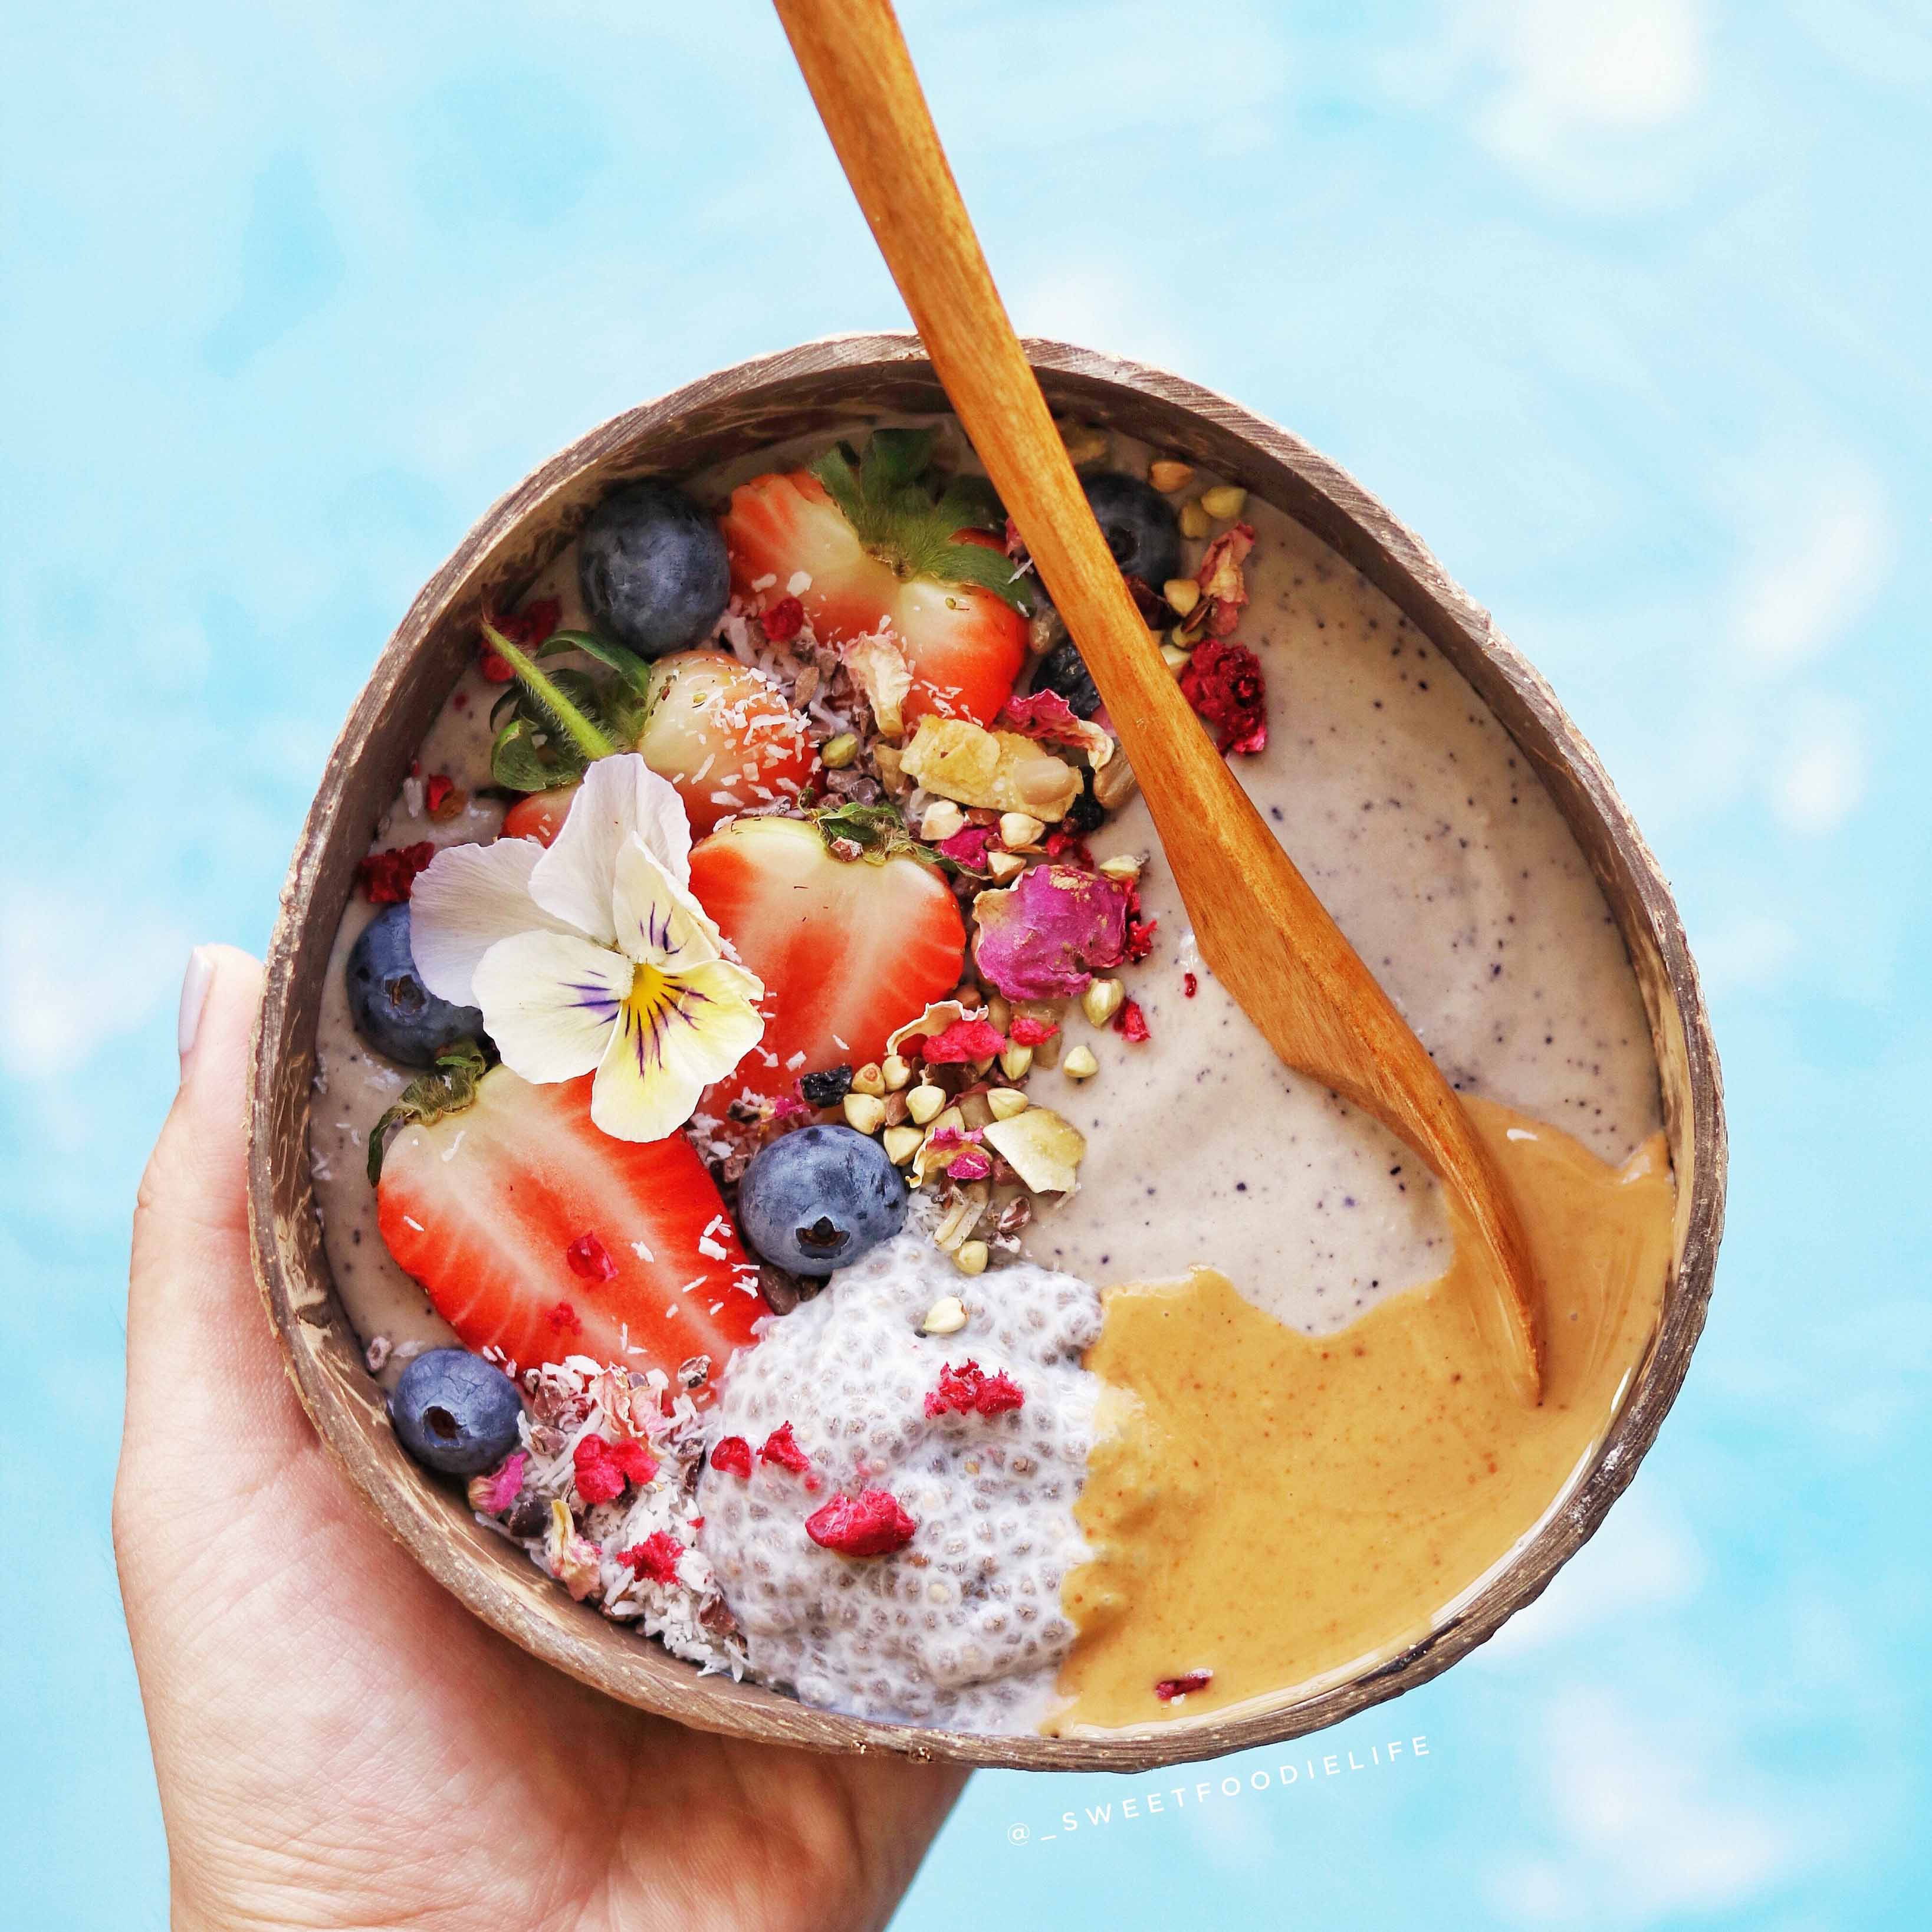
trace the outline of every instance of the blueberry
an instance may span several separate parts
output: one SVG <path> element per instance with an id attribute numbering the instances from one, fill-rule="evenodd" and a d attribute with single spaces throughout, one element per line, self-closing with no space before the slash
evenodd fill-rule
<path id="1" fill-rule="evenodd" d="M 438 1054 L 460 1039 L 482 1036 L 484 1022 L 479 1009 L 456 1006 L 429 992 L 418 975 L 410 950 L 410 907 L 404 902 L 384 908 L 366 926 L 352 947 L 346 967 L 346 988 L 352 1024 L 362 1039 L 384 1056 L 410 1066 L 432 1066 Z"/>
<path id="2" fill-rule="evenodd" d="M 1089 718 L 1100 710 L 1101 701 L 1098 690 L 1076 645 L 1069 637 L 1055 645 L 1044 655 L 1035 671 L 1032 685 L 1034 691 L 1050 690 L 1060 694 L 1077 717 Z"/>
<path id="3" fill-rule="evenodd" d="M 713 518 L 683 491 L 664 480 L 648 478 L 620 487 L 604 497 L 585 526 L 580 544 L 579 581 L 584 602 L 593 622 L 619 642 L 647 658 L 656 658 L 696 644 L 709 634 L 729 601 L 730 572 L 724 540 Z"/>
<path id="4" fill-rule="evenodd" d="M 447 1474 L 468 1476 L 493 1468 L 518 1446 L 521 1402 L 516 1386 L 502 1371 L 465 1348 L 447 1347 L 426 1351 L 407 1364 L 389 1397 L 388 1412 L 396 1433 L 409 1453 L 425 1466 Z"/>
<path id="5" fill-rule="evenodd" d="M 1148 482 L 1123 472 L 1104 472 L 1084 479 L 1085 494 L 1113 556 L 1124 574 L 1137 577 L 1156 591 L 1178 574 L 1180 560 L 1180 531 L 1176 513 L 1166 500 Z"/>
<path id="6" fill-rule="evenodd" d="M 1106 807 L 1099 801 L 1094 790 L 1093 773 L 1089 770 L 1084 773 L 1083 790 L 1067 808 L 1060 822 L 1061 828 L 1083 838 L 1100 829 L 1108 818 Z"/>
<path id="7" fill-rule="evenodd" d="M 813 1126 L 790 1133 L 762 1149 L 751 1162 L 741 1180 L 738 1197 L 739 1219 L 746 1240 L 766 1261 L 806 1276 L 823 1278 L 898 1233 L 907 1216 L 908 1196 L 904 1183 L 879 1142 L 844 1126 Z"/>

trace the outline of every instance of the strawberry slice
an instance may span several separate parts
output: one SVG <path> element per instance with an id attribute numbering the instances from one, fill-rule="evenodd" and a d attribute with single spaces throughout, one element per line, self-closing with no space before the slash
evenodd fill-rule
<path id="1" fill-rule="evenodd" d="M 681 1135 L 650 1144 L 622 1142 L 600 1132 L 590 1120 L 590 1078 L 535 1086 L 500 1066 L 473 1079 L 447 1108 L 402 1124 L 380 1156 L 377 1224 L 388 1250 L 471 1350 L 495 1347 L 523 1368 L 575 1354 L 672 1375 L 688 1358 L 705 1354 L 721 1370 L 733 1350 L 752 1343 L 752 1324 L 768 1311 L 729 1215 L 700 1158 Z M 710 1400 L 710 1381 L 693 1393 L 698 1403 Z"/>
<path id="2" fill-rule="evenodd" d="M 818 755 L 803 720 L 771 680 L 726 652 L 696 649 L 662 658 L 652 668 L 648 713 L 635 746 L 650 769 L 672 782 L 684 801 L 694 836 L 703 836 L 724 818 L 756 807 L 794 800 L 818 770 Z"/>
<path id="3" fill-rule="evenodd" d="M 841 445 L 808 470 L 763 475 L 737 488 L 722 520 L 735 591 L 748 601 L 770 603 L 796 593 L 821 642 L 837 646 L 884 632 L 904 655 L 913 677 L 902 714 L 908 726 L 927 712 L 990 723 L 1006 698 L 1028 652 L 1024 585 L 998 544 L 972 523 L 985 512 L 985 499 L 959 483 L 935 501 L 917 478 L 927 466 L 931 431 L 877 431 L 861 464 Z"/>
<path id="4" fill-rule="evenodd" d="M 548 848 L 558 835 L 579 786 L 575 782 L 528 794 L 509 808 L 501 828 L 503 837 L 531 837 Z"/>
<path id="5" fill-rule="evenodd" d="M 939 873 L 904 853 L 844 861 L 832 856 L 818 827 L 801 820 L 766 818 L 738 820 L 699 842 L 692 851 L 692 890 L 744 962 L 766 984 L 764 1037 L 721 1086 L 724 1096 L 792 1094 L 802 1074 L 882 1059 L 889 1035 L 955 988 L 962 970 L 965 934 L 952 894 Z"/>

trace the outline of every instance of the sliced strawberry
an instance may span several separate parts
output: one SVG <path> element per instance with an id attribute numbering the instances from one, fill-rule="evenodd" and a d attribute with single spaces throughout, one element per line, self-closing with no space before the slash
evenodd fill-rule
<path id="1" fill-rule="evenodd" d="M 502 836 L 532 838 L 546 848 L 555 841 L 579 787 L 573 783 L 529 794 L 519 800 L 506 813 L 502 829 Z"/>
<path id="2" fill-rule="evenodd" d="M 686 1358 L 706 1354 L 721 1369 L 733 1349 L 752 1342 L 752 1324 L 767 1311 L 731 1220 L 703 1162 L 681 1135 L 652 1143 L 625 1142 L 602 1133 L 589 1118 L 591 1078 L 533 1086 L 500 1066 L 482 1076 L 469 1103 L 435 1120 L 402 1125 L 388 1143 L 377 1187 L 379 1229 L 392 1255 L 422 1286 L 467 1348 L 496 1348 L 523 1368 L 574 1353 L 673 1376 Z M 709 1382 L 693 1397 L 708 1400 Z"/>
<path id="3" fill-rule="evenodd" d="M 692 851 L 692 890 L 748 966 L 765 982 L 765 1036 L 722 1085 L 728 1098 L 745 1090 L 764 1095 L 790 1094 L 801 1074 L 882 1059 L 889 1035 L 956 987 L 962 969 L 965 934 L 956 902 L 940 874 L 904 854 L 878 861 L 834 858 L 815 826 L 800 820 L 768 818 L 737 820 L 699 843 Z"/>
<path id="4" fill-rule="evenodd" d="M 674 783 L 684 801 L 694 836 L 702 836 L 725 818 L 750 808 L 795 800 L 818 769 L 816 752 L 805 722 L 770 679 L 725 652 L 697 649 L 659 659 L 651 673 L 650 710 L 636 747 L 652 770 Z"/>
<path id="5" fill-rule="evenodd" d="M 928 712 L 990 723 L 1009 694 L 1027 656 L 1028 622 L 1012 600 L 1018 595 L 1000 545 L 966 524 L 950 497 L 934 502 L 914 481 L 931 440 L 885 442 L 902 432 L 880 432 L 856 469 L 842 451 L 833 451 L 813 470 L 761 476 L 739 487 L 721 521 L 737 594 L 770 602 L 796 593 L 821 641 L 836 646 L 884 631 L 905 656 L 914 680 L 902 713 L 908 724 Z M 793 593 L 800 573 L 810 580 Z"/>

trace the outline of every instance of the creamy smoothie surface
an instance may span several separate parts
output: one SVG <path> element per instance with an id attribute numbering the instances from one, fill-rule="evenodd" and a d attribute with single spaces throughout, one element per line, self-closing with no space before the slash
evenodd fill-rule
<path id="1" fill-rule="evenodd" d="M 691 649 L 635 658 L 570 637 L 610 636 L 609 580 L 624 591 L 621 547 L 592 568 L 580 539 L 527 588 L 518 606 L 540 676 L 547 639 L 586 704 L 622 740 L 578 759 L 553 794 L 530 761 L 563 741 L 485 638 L 375 829 L 370 865 L 400 863 L 418 966 L 513 1039 L 541 997 L 550 1072 L 495 1046 L 424 1099 L 425 1058 L 385 1055 L 350 996 L 357 944 L 379 909 L 358 894 L 337 936 L 319 1023 L 312 1168 L 324 1249 L 372 1369 L 392 1391 L 416 1362 L 461 1348 L 518 1378 L 524 1409 L 517 1452 L 470 1487 L 478 1514 L 606 1616 L 632 1618 L 677 1654 L 789 1690 L 808 1702 L 891 1721 L 1064 1733 L 1131 1728 L 1262 1702 L 1408 1644 L 1510 1552 L 1586 1462 L 1654 1329 L 1670 1262 L 1672 1180 L 1642 999 L 1606 901 L 1565 824 L 1507 733 L 1408 620 L 1333 550 L 1285 514 L 1120 437 L 1073 431 L 1116 490 L 1110 525 L 1124 571 L 1144 544 L 1175 575 L 1142 586 L 1161 643 L 1243 785 L 1457 1090 L 1515 1186 L 1542 1273 L 1550 1380 L 1540 1408 L 1508 1391 L 1475 1316 L 1479 1252 L 1432 1174 L 1378 1122 L 1289 1070 L 1219 986 L 1082 667 L 1036 599 L 1024 624 L 963 588 L 988 581 L 986 556 L 934 586 L 907 558 L 930 559 L 978 466 L 954 424 L 941 421 L 932 482 L 910 485 L 904 418 L 848 426 L 855 446 L 882 426 L 857 477 L 825 456 L 830 432 L 752 454 L 661 491 L 639 514 L 702 544 L 714 517 L 732 545 L 729 602 Z M 686 1096 L 683 1124 L 607 1138 L 619 1095 L 609 1060 L 564 1065 L 586 1028 L 636 1037 L 634 1084 L 670 1036 L 652 1034 L 677 1008 L 679 891 L 728 934 L 723 974 L 761 975 L 761 1033 Z M 486 956 L 436 924 L 475 853 L 538 929 Z M 884 1180 L 870 1204 L 835 1188 L 820 1214 L 800 1130 L 864 1137 Z M 1188 680 L 1226 640 L 1266 689 L 1232 726 Z M 622 806 L 651 868 L 586 831 L 558 897 L 574 799 Z M 563 1018 L 555 995 L 505 982 L 490 963 L 576 946 Z M 974 541 L 1025 570 L 1016 534 L 996 515 Z M 862 1238 L 851 1265 L 815 1266 L 813 1243 Z M 757 1169 L 775 1148 L 792 1171 L 762 1206 Z M 868 520 L 886 501 L 920 526 L 887 542 Z M 369 1175 L 371 1136 L 388 1133 L 384 1198 Z M 772 734 L 797 740 L 776 793 Z"/>

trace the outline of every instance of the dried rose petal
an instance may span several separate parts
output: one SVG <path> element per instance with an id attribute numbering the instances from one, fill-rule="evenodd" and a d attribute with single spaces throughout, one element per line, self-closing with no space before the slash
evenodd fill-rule
<path id="1" fill-rule="evenodd" d="M 1115 748 L 1114 738 L 1102 727 L 1074 713 L 1064 696 L 1057 692 L 1043 689 L 1024 696 L 1010 697 L 994 722 L 996 729 L 1009 730 L 1044 744 L 1070 746 L 1087 752 L 1094 770 L 1099 770 L 1109 761 Z"/>
<path id="2" fill-rule="evenodd" d="M 980 872 L 986 871 L 986 854 L 996 836 L 994 828 L 968 825 L 940 842 L 934 849 L 964 869 Z"/>
<path id="3" fill-rule="evenodd" d="M 1126 956 L 1130 898 L 1125 883 L 1059 863 L 1031 867 L 1010 889 L 981 892 L 974 901 L 975 962 L 982 977 L 1010 1000 L 1041 999 L 1078 994 L 1090 983 L 1092 968 L 1118 965 Z"/>
<path id="4" fill-rule="evenodd" d="M 527 1454 L 521 1450 L 512 1453 L 496 1471 L 472 1479 L 467 1492 L 472 1509 L 487 1515 L 501 1515 L 511 1508 L 521 1491 L 524 1472 L 528 1461 Z"/>
<path id="5" fill-rule="evenodd" d="M 554 1499 L 550 1505 L 550 1520 L 544 1539 L 545 1555 L 552 1574 L 566 1585 L 573 1600 L 583 1600 L 601 1583 L 598 1546 L 577 1534 L 570 1510 L 561 1499 Z"/>
<path id="6" fill-rule="evenodd" d="M 820 1546 L 848 1557 L 864 1558 L 890 1555 L 904 1547 L 913 1538 L 918 1526 L 887 1490 L 866 1488 L 856 1499 L 840 1492 L 805 1520 L 807 1535 Z"/>
<path id="7" fill-rule="evenodd" d="M 722 1438 L 712 1449 L 710 1460 L 712 1467 L 722 1472 L 732 1474 L 748 1480 L 752 1472 L 752 1450 L 746 1438 L 734 1436 Z"/>
<path id="8" fill-rule="evenodd" d="M 1249 601 L 1242 567 L 1255 542 L 1255 533 L 1251 526 L 1241 521 L 1212 541 L 1204 554 L 1196 578 L 1208 610 L 1205 627 L 1210 635 L 1218 638 L 1229 635 L 1238 624 L 1240 610 Z"/>
<path id="9" fill-rule="evenodd" d="M 948 1166 L 946 1171 L 949 1178 L 956 1181 L 968 1182 L 988 1178 L 992 1170 L 992 1160 L 985 1153 L 977 1149 L 969 1149 L 958 1155 Z"/>

